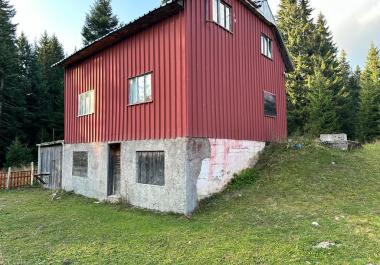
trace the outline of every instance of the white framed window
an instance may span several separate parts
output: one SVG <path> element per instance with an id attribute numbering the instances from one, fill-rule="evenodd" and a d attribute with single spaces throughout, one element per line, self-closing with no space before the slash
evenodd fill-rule
<path id="1" fill-rule="evenodd" d="M 140 103 L 151 102 L 152 100 L 152 73 L 147 73 L 149 74 L 146 74 L 129 79 L 129 105 L 140 104 Z"/>
<path id="2" fill-rule="evenodd" d="M 84 93 L 81 93 L 78 98 L 78 116 L 82 116 L 89 115 L 94 113 L 94 97 L 95 93 L 94 90 L 91 90 Z"/>
<path id="3" fill-rule="evenodd" d="M 213 21 L 229 31 L 231 31 L 231 17 L 232 12 L 231 11 L 231 7 L 225 3 L 221 0 L 212 0 L 212 5 L 213 5 L 212 9 L 213 15 L 212 13 Z"/>
<path id="4" fill-rule="evenodd" d="M 268 37 L 265 35 L 261 35 L 261 51 L 262 55 L 263 55 L 271 59 L 273 58 L 273 49 L 272 40 Z"/>

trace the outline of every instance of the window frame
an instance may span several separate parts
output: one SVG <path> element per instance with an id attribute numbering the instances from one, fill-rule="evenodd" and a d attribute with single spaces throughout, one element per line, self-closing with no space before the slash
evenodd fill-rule
<path id="1" fill-rule="evenodd" d="M 210 21 L 219 26 L 225 30 L 231 33 L 233 33 L 233 10 L 232 6 L 228 3 L 222 0 L 210 0 L 211 6 L 211 19 Z M 224 17 L 223 20 L 224 20 L 222 25 L 221 17 L 220 16 L 221 6 L 223 6 Z M 227 13 L 229 14 L 229 20 L 227 20 Z M 225 10 L 229 9 L 229 13 Z M 215 2 L 217 6 L 215 9 Z M 217 12 L 215 16 L 215 11 Z M 229 27 L 226 26 L 229 25 Z"/>
<path id="2" fill-rule="evenodd" d="M 260 44 L 261 54 L 265 57 L 271 60 L 273 60 L 273 41 L 270 37 L 263 33 L 262 32 L 260 39 Z M 270 45 L 270 50 L 268 51 L 268 45 L 269 43 Z M 268 52 L 271 52 L 270 53 L 270 57 L 268 53 L 267 55 Z"/>
<path id="3" fill-rule="evenodd" d="M 153 80 L 154 78 L 153 71 L 150 71 L 131 77 L 128 78 L 127 91 L 127 98 L 128 106 L 134 106 L 144 104 L 152 103 L 153 101 Z M 130 96 L 131 88 L 131 81 L 135 79 L 137 79 L 137 92 L 138 92 L 138 84 L 138 79 L 142 77 L 148 76 L 149 74 L 150 76 L 150 98 L 149 100 L 141 101 L 142 102 L 137 101 L 136 103 L 131 103 L 131 94 Z M 145 80 L 144 78 L 144 94 L 146 93 Z M 138 94 L 139 93 L 137 93 L 136 97 L 138 100 Z"/>
<path id="4" fill-rule="evenodd" d="M 85 92 L 83 92 L 78 95 L 78 113 L 77 117 L 83 117 L 91 115 L 95 113 L 95 90 L 93 89 Z M 91 109 L 89 112 L 81 113 L 81 108 L 82 110 L 81 104 L 81 100 L 83 96 L 85 99 L 84 105 L 85 103 L 84 109 L 86 109 L 86 95 L 91 95 L 90 97 L 90 99 L 92 95 L 92 102 Z"/>
<path id="5" fill-rule="evenodd" d="M 89 164 L 89 152 L 87 151 L 73 151 L 72 156 L 72 175 L 73 177 L 88 178 Z M 86 156 L 86 165 L 87 163 L 85 174 L 81 175 L 82 174 L 76 174 L 76 173 L 81 170 L 75 169 L 75 154 L 85 154 Z"/>
<path id="6" fill-rule="evenodd" d="M 136 151 L 136 183 L 142 185 L 147 185 L 154 186 L 163 187 L 166 185 L 165 166 L 165 151 L 160 150 L 158 151 Z M 159 183 L 155 183 L 151 180 L 154 180 L 156 176 L 149 180 L 148 179 L 146 175 L 145 178 L 145 182 L 142 181 L 142 178 L 140 168 L 140 162 L 141 154 L 155 154 L 153 153 L 162 154 L 162 178 L 163 176 L 162 182 Z"/>
<path id="7" fill-rule="evenodd" d="M 273 118 L 277 118 L 278 114 L 277 99 L 277 95 L 273 93 L 266 90 L 264 90 L 263 93 L 263 104 L 264 116 L 266 117 Z M 274 115 L 270 114 L 268 114 L 267 115 L 265 106 L 266 104 L 266 95 L 274 96 L 273 97 L 275 102 L 274 103 L 275 109 L 275 113 Z"/>

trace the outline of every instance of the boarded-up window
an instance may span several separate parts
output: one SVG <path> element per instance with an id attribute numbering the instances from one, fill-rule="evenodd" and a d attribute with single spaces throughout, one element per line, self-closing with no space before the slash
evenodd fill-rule
<path id="1" fill-rule="evenodd" d="M 157 185 L 161 186 L 165 185 L 164 166 L 164 152 L 137 152 L 137 169 L 138 183 L 144 184 Z"/>
<path id="2" fill-rule="evenodd" d="M 87 177 L 88 175 L 88 152 L 73 152 L 73 169 L 72 174 L 73 176 L 82 177 Z"/>
<path id="3" fill-rule="evenodd" d="M 274 94 L 264 91 L 264 112 L 266 116 L 270 116 L 273 117 L 277 116 L 276 100 L 276 96 Z"/>

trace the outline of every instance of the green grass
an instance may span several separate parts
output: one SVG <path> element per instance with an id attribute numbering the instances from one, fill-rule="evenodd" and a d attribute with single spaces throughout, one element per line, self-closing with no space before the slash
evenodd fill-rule
<path id="1" fill-rule="evenodd" d="M 247 171 L 234 182 L 224 193 L 204 201 L 192 218 L 167 214 L 159 214 L 117 205 L 95 204 L 93 200 L 70 194 L 60 194 L 60 199 L 50 201 L 51 192 L 38 189 L 30 189 L 8 192 L 0 192 L 0 264 L 215 264 L 380 264 L 380 145 L 368 145 L 362 150 L 348 153 L 330 150 L 310 144 L 300 151 L 287 149 L 283 147 L 273 147 L 265 153 L 255 171 Z M 323 241 L 329 241 L 338 244 L 330 249 L 315 249 L 315 245 Z M 311 222 L 318 222 L 320 227 L 313 226 Z"/>

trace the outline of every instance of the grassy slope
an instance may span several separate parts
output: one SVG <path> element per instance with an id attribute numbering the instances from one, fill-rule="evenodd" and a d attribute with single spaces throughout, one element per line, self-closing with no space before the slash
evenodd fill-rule
<path id="1" fill-rule="evenodd" d="M 205 202 L 191 220 L 181 216 L 157 214 L 135 209 L 99 204 L 92 200 L 72 195 L 63 194 L 61 200 L 49 201 L 50 192 L 37 189 L 9 192 L 0 192 L 0 263 L 11 264 L 166 264 L 302 264 L 380 264 L 380 145 L 367 145 L 364 150 L 348 153 L 311 147 L 301 151 L 282 151 L 264 157 L 258 173 L 260 177 L 256 183 L 239 188 L 235 186 L 217 197 Z M 340 245 L 328 250 L 319 250 L 312 247 L 322 241 L 332 241 Z M 320 227 L 312 226 L 313 221 L 320 223 Z"/>

